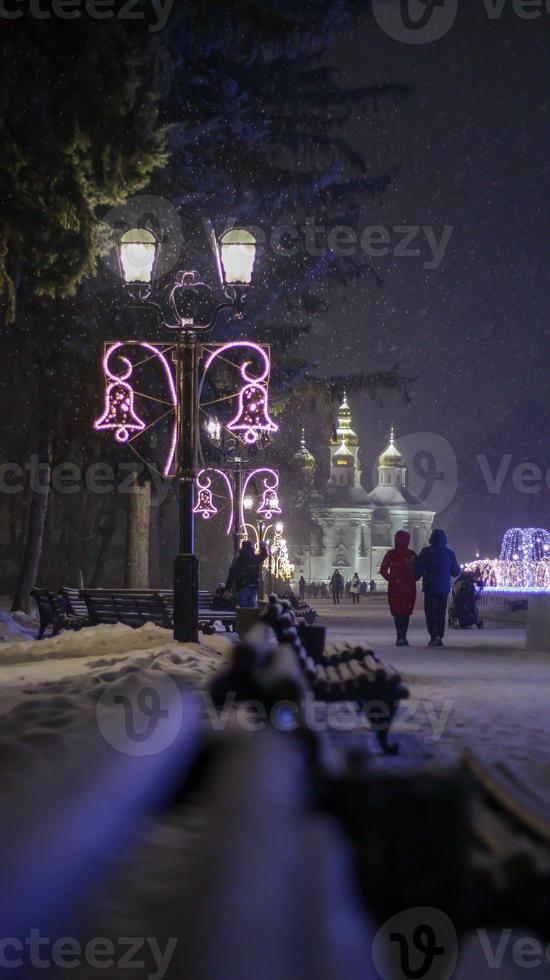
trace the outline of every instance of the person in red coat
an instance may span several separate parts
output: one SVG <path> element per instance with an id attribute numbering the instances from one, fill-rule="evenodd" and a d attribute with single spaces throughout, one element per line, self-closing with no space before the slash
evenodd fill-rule
<path id="1" fill-rule="evenodd" d="M 380 574 L 388 583 L 388 599 L 391 613 L 395 621 L 397 636 L 397 646 L 408 646 L 407 633 L 410 617 L 414 609 L 416 599 L 415 552 L 409 549 L 410 537 L 408 532 L 401 530 L 396 533 L 394 541 L 395 545 L 394 549 L 387 552 L 381 564 Z"/>

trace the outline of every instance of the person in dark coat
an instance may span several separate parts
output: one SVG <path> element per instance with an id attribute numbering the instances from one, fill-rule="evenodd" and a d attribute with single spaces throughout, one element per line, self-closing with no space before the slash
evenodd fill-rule
<path id="1" fill-rule="evenodd" d="M 396 532 L 394 541 L 395 547 L 385 555 L 380 568 L 380 574 L 388 583 L 388 599 L 390 610 L 395 622 L 397 638 L 396 646 L 408 646 L 407 634 L 410 618 L 414 609 L 416 598 L 415 562 L 417 558 L 416 553 L 409 548 L 410 534 L 403 530 Z"/>
<path id="2" fill-rule="evenodd" d="M 237 595 L 237 606 L 244 608 L 255 608 L 257 604 L 258 588 L 259 590 L 262 566 L 268 554 L 267 546 L 262 542 L 258 555 L 255 553 L 253 543 L 247 540 L 242 543 L 239 554 L 232 562 L 226 584 L 226 592 L 230 592 L 234 587 Z"/>
<path id="3" fill-rule="evenodd" d="M 344 588 L 344 579 L 340 573 L 336 568 L 330 580 L 330 588 L 332 595 L 334 604 L 339 604 Z"/>
<path id="4" fill-rule="evenodd" d="M 422 578 L 423 583 L 424 601 L 427 628 L 430 635 L 429 646 L 441 646 L 445 630 L 448 597 L 451 589 L 451 577 L 457 577 L 461 571 L 454 552 L 447 547 L 447 538 L 444 531 L 440 529 L 434 529 L 429 540 L 429 547 L 423 548 L 415 562 L 415 575 L 417 579 Z"/>
<path id="5" fill-rule="evenodd" d="M 306 588 L 306 580 L 302 574 L 298 582 L 299 590 L 299 598 L 302 603 L 305 600 Z"/>

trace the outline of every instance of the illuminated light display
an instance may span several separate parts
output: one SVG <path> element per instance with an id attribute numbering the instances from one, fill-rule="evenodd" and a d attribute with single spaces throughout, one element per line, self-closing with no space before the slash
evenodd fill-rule
<path id="1" fill-rule="evenodd" d="M 194 513 L 199 515 L 206 521 L 219 512 L 213 501 L 211 488 L 212 482 L 210 474 L 220 477 L 224 482 L 227 488 L 230 505 L 230 510 L 227 531 L 228 536 L 232 531 L 234 507 L 234 498 L 232 485 L 226 473 L 222 470 L 214 468 L 201 469 L 197 475 L 195 483 L 195 494 L 196 500 L 194 508 Z"/>
<path id="2" fill-rule="evenodd" d="M 211 481 L 209 477 L 206 477 L 206 481 L 204 485 L 200 485 L 200 478 L 201 474 L 198 475 L 196 483 L 196 491 L 197 499 L 194 508 L 194 513 L 200 515 L 204 520 L 208 520 L 218 512 L 218 508 L 215 505 L 212 498 Z"/>
<path id="3" fill-rule="evenodd" d="M 243 433 L 244 441 L 251 445 L 256 443 L 260 432 L 278 432 L 278 427 L 269 416 L 267 390 L 259 384 L 247 384 L 239 394 L 239 404 L 237 414 L 227 427 L 230 431 Z"/>
<path id="4" fill-rule="evenodd" d="M 263 498 L 256 512 L 270 521 L 274 515 L 281 514 L 282 510 L 279 503 L 278 496 L 275 489 L 264 489 Z"/>
<path id="5" fill-rule="evenodd" d="M 276 524 L 271 549 L 271 561 L 275 563 L 273 570 L 275 577 L 285 581 L 289 580 L 292 576 L 294 571 L 294 565 L 290 563 L 289 559 L 287 542 L 283 536 L 283 528 L 281 524 Z M 267 563 L 269 567 L 269 557 Z"/>
<path id="6" fill-rule="evenodd" d="M 113 430 L 116 440 L 122 443 L 127 442 L 132 432 L 136 434 L 146 428 L 146 424 L 135 412 L 135 392 L 128 380 L 133 373 L 134 367 L 129 358 L 120 352 L 122 347 L 136 347 L 143 348 L 158 358 L 164 373 L 169 394 L 169 403 L 174 412 L 174 419 L 169 449 L 163 470 L 163 476 L 168 476 L 174 461 L 177 443 L 177 395 L 173 375 L 166 355 L 163 350 L 145 341 L 129 342 L 118 341 L 108 346 L 105 351 L 102 363 L 106 383 L 104 414 L 94 422 L 94 428 L 99 431 L 104 430 Z M 117 354 L 124 367 L 117 375 L 111 367 L 112 358 Z"/>
<path id="7" fill-rule="evenodd" d="M 539 528 L 511 528 L 504 536 L 499 559 L 480 559 L 466 565 L 465 570 L 471 572 L 484 583 L 489 590 L 500 592 L 512 591 L 529 592 L 542 592 L 550 590 L 550 532 Z"/>
<path id="8" fill-rule="evenodd" d="M 270 371 L 270 358 L 266 348 L 250 341 L 235 341 L 220 346 L 213 350 L 205 363 L 204 374 L 208 371 L 213 361 L 218 357 L 240 349 L 246 349 L 256 354 L 263 366 L 257 376 L 251 375 L 250 371 L 252 363 L 250 359 L 244 360 L 239 367 L 243 385 L 237 395 L 238 402 L 236 415 L 227 425 L 228 430 L 235 433 L 242 433 L 243 440 L 250 445 L 255 444 L 262 433 L 276 433 L 280 427 L 270 418 L 268 398 L 268 382 Z"/>
<path id="9" fill-rule="evenodd" d="M 146 423 L 137 416 L 134 406 L 134 393 L 132 387 L 124 380 L 110 382 L 106 388 L 104 413 L 94 424 L 94 428 L 99 431 L 104 430 L 113 430 L 115 438 L 118 442 L 124 443 L 128 441 L 131 432 L 143 430 Z"/>
<path id="10" fill-rule="evenodd" d="M 257 513 L 269 520 L 273 515 L 277 515 L 282 513 L 278 497 L 279 475 L 277 471 L 267 467 L 259 467 L 247 473 L 243 483 L 242 496 L 243 505 L 246 498 L 247 500 L 247 490 L 252 480 L 263 475 L 263 480 L 264 488 L 261 502 L 257 509 Z M 244 509 L 240 516 L 241 524 L 245 523 Z"/>

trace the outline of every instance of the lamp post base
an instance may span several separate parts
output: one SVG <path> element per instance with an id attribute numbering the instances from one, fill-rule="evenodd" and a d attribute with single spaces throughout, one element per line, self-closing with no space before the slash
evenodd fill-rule
<path id="1" fill-rule="evenodd" d="M 196 556 L 192 554 L 181 554 L 176 556 L 174 564 L 174 640 L 181 642 L 198 642 L 199 594 L 199 562 Z"/>

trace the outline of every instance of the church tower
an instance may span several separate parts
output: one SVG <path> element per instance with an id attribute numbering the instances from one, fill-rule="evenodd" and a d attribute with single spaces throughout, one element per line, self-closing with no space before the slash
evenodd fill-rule
<path id="1" fill-rule="evenodd" d="M 293 457 L 294 460 L 302 474 L 305 484 L 311 484 L 314 477 L 316 463 L 315 458 L 312 453 L 308 450 L 305 440 L 305 428 L 302 429 L 300 444 L 299 448 Z"/>
<path id="2" fill-rule="evenodd" d="M 330 441 L 330 472 L 329 485 L 339 487 L 359 487 L 361 483 L 361 473 L 359 459 L 359 443 L 358 438 L 352 427 L 350 407 L 345 393 L 338 411 L 337 424 Z"/>
<path id="3" fill-rule="evenodd" d="M 394 431 L 392 426 L 389 445 L 379 457 L 378 473 L 379 477 L 379 486 L 387 486 L 401 488 L 406 487 L 406 463 L 397 446 L 394 440 Z"/>

